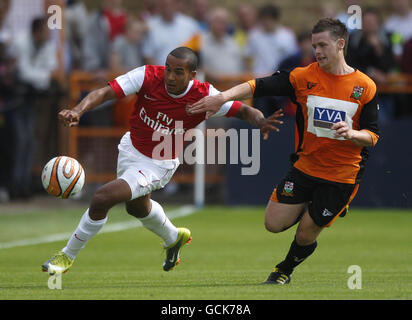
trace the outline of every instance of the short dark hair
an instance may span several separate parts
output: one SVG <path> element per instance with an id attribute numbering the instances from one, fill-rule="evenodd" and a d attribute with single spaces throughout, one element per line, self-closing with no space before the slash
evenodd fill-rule
<path id="1" fill-rule="evenodd" d="M 31 25 L 31 30 L 32 34 L 33 34 L 40 31 L 47 25 L 47 21 L 46 17 L 37 17 L 33 19 Z"/>
<path id="2" fill-rule="evenodd" d="M 268 17 L 273 19 L 274 20 L 278 20 L 280 17 L 280 11 L 278 7 L 272 4 L 267 4 L 260 7 L 258 14 L 259 18 L 261 18 Z"/>
<path id="3" fill-rule="evenodd" d="M 188 65 L 190 71 L 196 71 L 196 70 L 198 66 L 198 58 L 195 52 L 191 49 L 187 47 L 178 47 L 170 52 L 169 55 L 171 55 L 179 59 L 183 59 L 188 60 L 187 66 Z"/>
<path id="4" fill-rule="evenodd" d="M 348 31 L 345 24 L 341 22 L 341 21 L 337 19 L 327 18 L 323 18 L 318 21 L 315 25 L 312 30 L 312 34 L 320 33 L 325 31 L 329 31 L 332 38 L 336 40 L 342 37 L 345 41 L 345 45 L 344 52 L 346 55 L 346 49 L 347 49 L 349 34 L 348 36 Z"/>

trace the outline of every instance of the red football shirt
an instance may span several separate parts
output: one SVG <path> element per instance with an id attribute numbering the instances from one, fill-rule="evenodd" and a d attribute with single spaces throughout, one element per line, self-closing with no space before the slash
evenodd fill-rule
<path id="1" fill-rule="evenodd" d="M 188 115 L 186 111 L 186 106 L 195 102 L 206 96 L 215 95 L 220 92 L 207 82 L 203 83 L 195 79 L 190 82 L 185 92 L 177 96 L 167 92 L 165 85 L 164 76 L 165 66 L 158 66 L 146 65 L 135 69 L 109 82 L 115 93 L 118 98 L 133 94 L 137 94 L 137 99 L 134 110 L 130 119 L 130 130 L 132 143 L 137 150 L 143 154 L 151 158 L 158 158 L 153 154 L 153 149 L 160 143 L 159 139 L 153 139 L 155 133 L 165 135 L 182 135 L 188 130 L 194 128 L 205 119 L 205 113 L 194 115 Z M 240 108 L 242 102 L 236 101 L 232 101 L 224 104 L 214 116 L 218 117 L 221 116 L 231 117 L 236 115 Z M 172 159 L 177 158 L 183 147 L 183 144 L 176 143 L 176 139 L 171 139 L 172 147 L 170 157 L 166 155 L 162 155 L 162 160 L 166 158 Z"/>

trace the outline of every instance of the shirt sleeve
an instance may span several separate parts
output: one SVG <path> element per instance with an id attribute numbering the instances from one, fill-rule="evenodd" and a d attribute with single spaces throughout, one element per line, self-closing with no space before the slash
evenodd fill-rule
<path id="1" fill-rule="evenodd" d="M 294 96 L 294 89 L 290 81 L 290 71 L 278 71 L 271 76 L 262 78 L 258 78 L 249 82 L 253 92 L 253 97 L 255 98 L 267 96 L 287 96 L 291 97 Z"/>
<path id="2" fill-rule="evenodd" d="M 112 88 L 116 94 L 117 98 L 121 98 L 129 95 L 134 94 L 139 92 L 143 84 L 145 76 L 145 65 L 132 70 L 125 74 L 120 76 L 113 80 L 108 83 Z"/>
<path id="3" fill-rule="evenodd" d="M 377 98 L 376 93 L 373 98 L 367 103 L 363 107 L 360 116 L 359 125 L 359 129 L 368 131 L 371 136 L 373 141 L 373 145 L 376 144 L 380 134 L 378 124 L 378 113 L 379 107 L 377 102 Z"/>
<path id="4" fill-rule="evenodd" d="M 242 104 L 242 102 L 238 101 L 229 101 L 225 103 L 224 103 L 218 111 L 213 115 L 209 118 L 221 117 L 225 116 L 226 117 L 232 117 L 236 116 L 239 111 Z M 209 91 L 209 96 L 213 96 L 219 94 L 220 92 L 215 88 L 211 85 L 210 84 Z"/>

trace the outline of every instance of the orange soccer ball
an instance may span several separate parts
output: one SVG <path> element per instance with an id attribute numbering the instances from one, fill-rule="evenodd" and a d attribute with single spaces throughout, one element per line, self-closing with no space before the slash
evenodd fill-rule
<path id="1" fill-rule="evenodd" d="M 80 163 L 76 159 L 65 156 L 60 156 L 52 159 L 43 167 L 41 178 L 44 189 L 51 195 L 56 197 L 65 199 L 73 196 L 79 192 L 83 188 L 85 180 L 85 173 Z"/>

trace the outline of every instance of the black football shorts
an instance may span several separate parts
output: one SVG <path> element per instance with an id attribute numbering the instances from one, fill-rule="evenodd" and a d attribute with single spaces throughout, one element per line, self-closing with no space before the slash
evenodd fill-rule
<path id="1" fill-rule="evenodd" d="M 347 184 L 328 181 L 310 176 L 293 167 L 286 175 L 275 188 L 270 199 L 276 202 L 288 204 L 293 204 L 308 203 L 308 207 L 309 213 L 315 224 L 321 227 L 328 227 L 334 222 L 337 217 L 346 215 L 349 204 L 355 196 L 359 188 L 359 184 Z"/>

